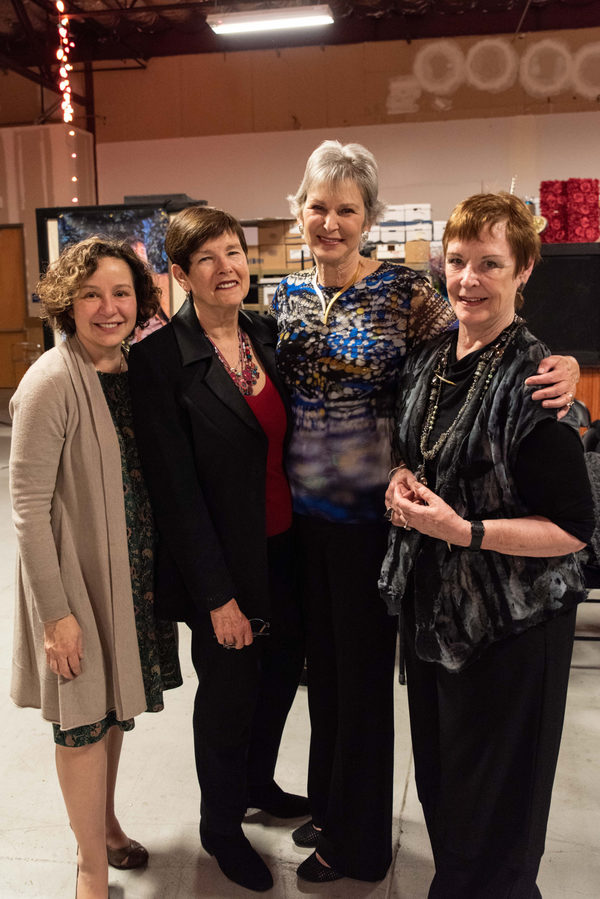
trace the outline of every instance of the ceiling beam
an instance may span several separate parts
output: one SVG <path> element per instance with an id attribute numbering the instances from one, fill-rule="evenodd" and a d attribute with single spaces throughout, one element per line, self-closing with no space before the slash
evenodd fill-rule
<path id="1" fill-rule="evenodd" d="M 59 88 L 57 83 L 53 79 L 42 73 L 35 72 L 25 66 L 19 64 L 12 58 L 3 53 L 0 53 L 0 68 L 4 68 L 12 71 L 29 80 L 41 86 L 62 96 L 62 92 Z M 72 92 L 72 100 L 79 105 L 87 106 L 85 97 L 77 93 Z"/>

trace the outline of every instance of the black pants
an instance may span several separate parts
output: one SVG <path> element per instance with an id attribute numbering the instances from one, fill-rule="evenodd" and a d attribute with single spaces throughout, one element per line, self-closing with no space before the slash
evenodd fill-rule
<path id="1" fill-rule="evenodd" d="M 193 717 L 196 767 L 201 793 L 202 830 L 224 834 L 238 832 L 248 804 L 248 792 L 270 784 L 273 779 L 278 751 L 285 722 L 296 692 L 304 660 L 304 639 L 297 593 L 293 588 L 294 574 L 292 567 L 291 534 L 287 533 L 268 539 L 271 611 L 271 632 L 269 636 L 256 636 L 252 645 L 240 650 L 226 650 L 215 639 L 209 614 L 188 623 L 192 630 L 192 660 L 199 679 Z"/>
<path id="2" fill-rule="evenodd" d="M 409 704 L 417 786 L 431 841 L 436 870 L 429 894 L 430 899 L 534 899 L 541 895 L 535 883 L 543 851 L 553 783 L 562 732 L 576 613 L 575 609 L 488 647 L 480 658 L 461 673 L 449 673 L 440 664 L 423 662 L 414 655 L 414 623 L 407 603 L 407 636 L 406 645 Z"/>
<path id="3" fill-rule="evenodd" d="M 393 693 L 396 627 L 378 593 L 377 582 L 387 540 L 387 526 L 382 522 L 355 525 L 337 524 L 298 515 L 298 547 L 303 583 L 303 605 L 306 621 L 309 706 L 312 727 L 308 787 L 314 823 L 324 829 L 317 848 L 325 861 L 347 876 L 373 881 L 384 877 L 391 860 L 392 795 L 393 787 Z"/>

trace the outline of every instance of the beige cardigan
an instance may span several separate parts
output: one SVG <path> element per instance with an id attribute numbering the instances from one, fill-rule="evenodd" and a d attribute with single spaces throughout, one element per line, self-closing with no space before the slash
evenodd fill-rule
<path id="1" fill-rule="evenodd" d="M 115 710 L 119 721 L 135 716 L 146 708 L 133 608 L 124 507 L 120 449 L 109 410 L 93 363 L 75 336 L 47 352 L 26 372 L 10 404 L 13 426 L 10 465 L 10 487 L 18 541 L 17 588 L 11 696 L 17 705 L 41 708 L 43 717 L 68 729 L 102 720 L 108 711 Z M 70 681 L 52 673 L 45 662 L 43 622 L 63 617 L 72 612 L 83 630 L 82 674 Z"/>

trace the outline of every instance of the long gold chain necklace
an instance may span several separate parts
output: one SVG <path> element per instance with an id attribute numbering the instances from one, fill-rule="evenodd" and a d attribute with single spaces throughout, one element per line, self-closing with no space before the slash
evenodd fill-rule
<path id="1" fill-rule="evenodd" d="M 442 387 L 442 383 L 455 383 L 446 379 L 451 342 L 447 342 L 438 353 L 430 385 L 430 396 L 427 411 L 420 438 L 420 448 L 422 460 L 415 473 L 416 478 L 426 486 L 427 482 L 424 472 L 426 463 L 432 461 L 438 454 L 450 436 L 455 431 L 470 405 L 483 379 L 480 395 L 480 403 L 487 390 L 499 366 L 506 348 L 523 320 L 516 316 L 511 325 L 504 329 L 493 344 L 483 351 L 477 363 L 469 389 L 462 405 L 448 428 L 442 432 L 431 448 L 427 447 L 438 415 Z"/>

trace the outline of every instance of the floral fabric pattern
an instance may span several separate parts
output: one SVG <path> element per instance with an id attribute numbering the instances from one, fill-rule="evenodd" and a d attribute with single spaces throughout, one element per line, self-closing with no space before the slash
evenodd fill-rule
<path id="1" fill-rule="evenodd" d="M 154 522 L 134 436 L 128 378 L 127 374 L 112 374 L 98 373 L 118 437 L 121 453 L 123 486 L 133 600 L 139 651 L 148 712 L 156 712 L 164 709 L 163 690 L 179 687 L 182 682 L 178 656 L 177 626 L 172 622 L 157 621 L 154 616 L 154 583 L 153 566 L 155 537 Z M 113 711 L 102 721 L 63 732 L 57 725 L 53 725 L 55 743 L 70 747 L 86 745 L 101 740 L 110 727 L 115 725 L 126 731 L 134 728 L 134 720 L 118 721 Z"/>
<path id="2" fill-rule="evenodd" d="M 333 288 L 321 288 L 322 300 L 314 285 L 315 269 L 291 274 L 278 287 L 271 307 L 278 323 L 278 365 L 291 395 L 294 427 L 287 459 L 287 470 L 293 494 L 295 512 L 347 523 L 381 519 L 387 474 L 391 465 L 391 427 L 395 387 L 402 360 L 408 349 L 447 329 L 455 319 L 450 305 L 439 296 L 422 276 L 407 268 L 384 261 L 375 272 L 360 280 L 336 299 L 324 323 L 324 310 L 337 291 Z"/>

